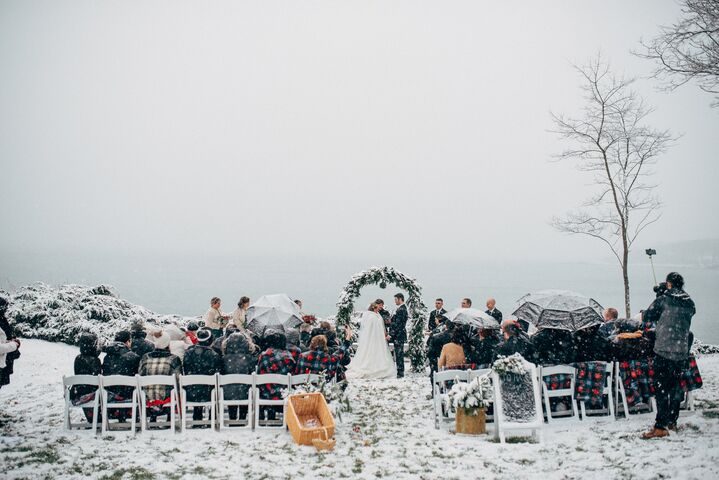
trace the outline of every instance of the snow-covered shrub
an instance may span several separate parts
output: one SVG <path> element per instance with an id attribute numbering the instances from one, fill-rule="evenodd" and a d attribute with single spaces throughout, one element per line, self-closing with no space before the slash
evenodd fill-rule
<path id="1" fill-rule="evenodd" d="M 706 355 L 711 354 L 719 354 L 719 346 L 715 345 L 707 344 L 702 343 L 700 340 L 695 339 L 693 344 L 691 348 L 691 353 L 695 355 L 700 354 Z"/>
<path id="2" fill-rule="evenodd" d="M 469 415 L 477 415 L 480 408 L 486 408 L 492 400 L 492 388 L 491 381 L 488 375 L 481 375 L 473 379 L 469 382 L 461 382 L 457 380 L 452 387 L 448 394 L 449 399 L 452 405 L 456 409 L 465 409 Z"/>
<path id="3" fill-rule="evenodd" d="M 110 341 L 118 331 L 129 328 L 132 323 L 163 325 L 168 324 L 184 324 L 188 319 L 175 315 L 159 315 L 143 307 L 135 305 L 118 297 L 110 286 L 102 285 L 92 287 L 77 285 L 66 285 L 55 287 L 41 283 L 37 283 L 20 288 L 12 294 L 4 294 L 10 301 L 7 317 L 20 337 L 32 338 L 76 344 L 81 333 L 95 333 L 101 340 Z"/>
<path id="4" fill-rule="evenodd" d="M 518 353 L 514 353 L 513 355 L 506 357 L 500 355 L 495 361 L 492 366 L 492 369 L 499 375 L 510 375 L 508 374 L 524 375 L 527 371 L 524 358 Z"/>

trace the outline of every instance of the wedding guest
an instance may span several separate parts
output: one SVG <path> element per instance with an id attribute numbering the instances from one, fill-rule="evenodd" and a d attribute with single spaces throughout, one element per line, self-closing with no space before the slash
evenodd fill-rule
<path id="1" fill-rule="evenodd" d="M 99 356 L 100 352 L 98 336 L 93 333 L 84 333 L 80 337 L 78 342 L 80 353 L 74 360 L 74 375 L 87 375 L 96 376 L 101 374 L 102 367 Z M 91 395 L 97 394 L 97 387 L 90 385 L 74 385 L 70 391 L 70 399 L 75 402 L 84 403 L 92 399 Z M 90 408 L 84 408 L 83 410 L 88 422 L 92 422 L 93 416 L 93 410 Z"/>
<path id="2" fill-rule="evenodd" d="M 130 330 L 132 338 L 131 343 L 131 350 L 141 358 L 148 353 L 154 351 L 155 347 L 154 343 L 147 339 L 147 334 L 142 324 L 138 323 L 133 323 Z"/>
<path id="3" fill-rule="evenodd" d="M 459 329 L 455 329 L 452 334 L 451 341 L 443 346 L 438 362 L 439 369 L 450 369 L 454 367 L 458 367 L 467 364 L 463 347 L 461 343 L 462 341 L 462 335 Z"/>
<path id="4" fill-rule="evenodd" d="M 205 314 L 203 318 L 205 327 L 210 329 L 214 338 L 222 337 L 222 331 L 230 317 L 222 313 L 220 309 L 221 307 L 221 299 L 218 297 L 213 297 L 210 302 L 210 309 Z"/>
<path id="5" fill-rule="evenodd" d="M 463 298 L 461 302 L 461 308 L 471 308 L 472 304 L 472 303 L 471 299 L 467 298 Z"/>
<path id="6" fill-rule="evenodd" d="M 169 350 L 171 340 L 169 335 L 162 331 L 159 336 L 154 337 L 155 349 L 142 357 L 138 371 L 139 375 L 143 376 L 160 375 L 172 375 L 179 376 L 182 372 L 182 362 L 179 357 L 172 354 Z M 167 415 L 169 421 L 170 413 L 169 408 L 165 407 L 169 400 L 171 387 L 163 385 L 152 385 L 145 388 L 146 396 L 150 417 L 152 421 L 156 421 L 157 417 L 161 415 Z"/>
<path id="7" fill-rule="evenodd" d="M 492 363 L 495 355 L 495 351 L 499 343 L 498 331 L 494 329 L 481 328 L 478 334 L 470 337 L 467 350 L 466 355 L 470 363 L 473 363 L 482 368 L 484 368 Z"/>
<path id="8" fill-rule="evenodd" d="M 300 347 L 300 333 L 298 329 L 287 329 L 285 333 L 286 339 L 286 347 L 288 351 L 292 354 L 293 358 L 296 362 L 302 353 L 302 349 Z"/>
<path id="9" fill-rule="evenodd" d="M 599 333 L 607 339 L 613 334 L 619 314 L 617 308 L 610 307 L 605 309 L 603 313 L 603 319 L 604 323 L 599 327 Z"/>
<path id="10" fill-rule="evenodd" d="M 221 356 L 223 349 L 223 345 L 226 340 L 231 334 L 236 333 L 240 331 L 238 327 L 234 324 L 229 324 L 225 329 L 223 334 L 218 337 L 213 337 L 213 341 L 211 344 L 211 348 L 217 353 Z"/>
<path id="11" fill-rule="evenodd" d="M 486 309 L 485 313 L 493 317 L 498 323 L 502 324 L 502 312 L 496 308 L 496 300 L 493 298 L 489 298 L 486 303 L 487 311 Z"/>
<path id="12" fill-rule="evenodd" d="M 383 300 L 381 299 L 377 299 L 372 303 L 374 303 L 379 306 L 379 310 L 377 311 L 383 319 L 386 326 L 390 326 L 389 325 L 391 321 L 391 315 L 385 308 L 385 304 Z"/>
<path id="13" fill-rule="evenodd" d="M 132 338 L 129 331 L 120 331 L 114 336 L 114 341 L 103 348 L 105 355 L 102 362 L 102 375 L 107 376 L 114 375 L 135 376 L 138 372 L 140 357 L 130 350 Z M 108 386 L 107 391 L 119 397 L 123 400 L 128 400 L 132 398 L 133 391 L 133 387 L 127 386 Z M 112 409 L 108 411 L 108 415 L 113 418 L 117 418 L 121 422 L 125 422 L 127 417 L 128 409 Z"/>
<path id="14" fill-rule="evenodd" d="M 599 325 L 595 325 L 573 332 L 574 350 L 574 362 L 599 361 L 608 361 L 612 360 L 612 349 L 607 339 L 601 334 Z"/>
<path id="15" fill-rule="evenodd" d="M 503 341 L 496 347 L 494 359 L 501 355 L 505 357 L 518 353 L 523 357 L 530 360 L 534 358 L 533 346 L 529 337 L 523 330 L 516 319 L 505 320 L 502 324 L 502 333 Z"/>
<path id="16" fill-rule="evenodd" d="M 332 354 L 327 347 L 327 338 L 323 335 L 319 335 L 314 337 L 311 342 L 309 351 L 302 353 L 298 360 L 295 374 L 320 374 L 324 372 L 328 381 L 335 379 L 344 358 L 349 356 L 349 349 L 351 336 L 351 332 L 348 326 L 345 330 L 345 340 L 341 346 Z"/>
<path id="17" fill-rule="evenodd" d="M 279 374 L 284 375 L 294 373 L 296 367 L 296 363 L 290 352 L 286 348 L 286 338 L 284 333 L 271 330 L 265 335 L 265 341 L 268 348 L 259 355 L 258 362 L 258 374 Z M 260 395 L 262 399 L 282 400 L 282 386 L 274 384 L 264 384 L 259 386 Z M 274 420 L 276 416 L 277 410 L 281 411 L 282 407 L 272 407 L 263 409 L 267 414 L 268 420 Z"/>
<path id="18" fill-rule="evenodd" d="M 428 329 L 431 333 L 443 321 L 446 311 L 443 307 L 443 298 L 437 298 L 435 302 L 435 308 L 430 314 L 428 322 Z"/>
<path id="19" fill-rule="evenodd" d="M 246 296 L 242 296 L 237 304 L 237 308 L 233 311 L 232 316 L 230 323 L 236 325 L 240 329 L 246 328 L 246 316 L 247 310 L 250 305 L 250 298 Z"/>
<path id="20" fill-rule="evenodd" d="M 199 327 L 198 323 L 194 321 L 190 321 L 187 326 L 185 334 L 192 344 L 193 345 L 197 344 L 197 339 L 196 334 L 199 329 Z"/>
<path id="21" fill-rule="evenodd" d="M 185 375 L 214 375 L 220 371 L 222 364 L 220 355 L 211 347 L 213 340 L 212 334 L 208 329 L 204 328 L 199 330 L 197 334 L 198 344 L 192 346 L 186 351 L 183 363 L 183 370 Z M 211 387 L 206 385 L 191 385 L 186 387 L 187 397 L 187 401 L 192 402 L 204 402 L 210 400 L 211 391 Z M 203 407 L 193 407 L 193 421 L 199 421 L 203 420 Z"/>
<path id="22" fill-rule="evenodd" d="M 321 321 L 319 327 L 312 330 L 311 337 L 319 335 L 323 335 L 327 338 L 328 348 L 331 350 L 333 350 L 339 346 L 337 339 L 336 333 L 328 321 Z"/>
<path id="23" fill-rule="evenodd" d="M 0 297 L 0 388 L 10 383 L 10 376 L 13 372 L 14 362 L 20 355 L 19 349 L 20 345 L 20 340 L 15 337 L 13 328 L 9 323 L 6 317 L 6 312 L 9 306 L 9 302 L 4 297 Z"/>
<path id="24" fill-rule="evenodd" d="M 221 373 L 224 375 L 235 374 L 253 374 L 257 365 L 257 359 L 253 353 L 254 349 L 253 346 L 246 336 L 241 333 L 236 332 L 231 334 L 224 343 L 224 353 L 222 357 Z M 231 384 L 223 387 L 225 400 L 244 400 L 248 398 L 249 390 L 249 385 Z M 239 410 L 239 418 L 243 420 L 247 418 L 248 406 L 228 406 L 228 411 L 230 420 L 237 420 Z"/>
<path id="25" fill-rule="evenodd" d="M 539 365 L 552 365 L 569 364 L 574 362 L 574 354 L 573 341 L 571 333 L 565 330 L 550 328 L 540 328 L 531 338 L 534 346 L 535 358 L 535 363 Z"/>
<path id="26" fill-rule="evenodd" d="M 397 367 L 397 378 L 404 378 L 404 346 L 407 339 L 406 326 L 408 315 L 407 307 L 404 302 L 404 295 L 398 292 L 394 297 L 397 308 L 394 315 L 392 316 L 389 328 L 389 334 L 394 347 L 395 359 Z"/>

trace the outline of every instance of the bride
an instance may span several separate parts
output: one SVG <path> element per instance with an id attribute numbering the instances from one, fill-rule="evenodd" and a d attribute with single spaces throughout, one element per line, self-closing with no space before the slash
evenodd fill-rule
<path id="1" fill-rule="evenodd" d="M 357 379 L 362 378 L 373 379 L 392 378 L 396 377 L 396 367 L 388 346 L 384 322 L 378 312 L 380 308 L 378 304 L 372 303 L 367 311 L 362 313 L 360 320 L 361 324 L 357 350 L 345 374 L 348 379 Z"/>

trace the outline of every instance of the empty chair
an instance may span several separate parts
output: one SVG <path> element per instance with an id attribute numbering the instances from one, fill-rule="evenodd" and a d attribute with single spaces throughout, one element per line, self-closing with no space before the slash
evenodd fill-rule
<path id="1" fill-rule="evenodd" d="M 181 375 L 179 384 L 181 395 L 181 406 L 182 410 L 181 421 L 181 431 L 185 432 L 186 426 L 207 425 L 213 428 L 216 422 L 217 390 L 217 374 L 213 375 Z M 209 409 L 209 419 L 193 419 L 188 413 L 188 408 L 193 410 L 196 408 L 205 408 Z M 206 386 L 209 394 L 206 398 L 199 399 L 204 392 L 195 392 L 195 396 L 193 400 L 188 400 L 188 387 L 191 388 L 194 386 Z"/>
<path id="2" fill-rule="evenodd" d="M 141 423 L 141 430 L 145 431 L 151 426 L 148 420 L 148 408 L 151 409 L 150 415 L 151 419 L 159 416 L 168 415 L 171 421 L 160 422 L 155 420 L 151 423 L 155 426 L 169 426 L 173 432 L 176 430 L 176 409 L 178 405 L 177 386 L 176 377 L 173 375 L 149 375 L 147 376 L 139 376 L 138 382 L 140 401 Z M 167 397 L 162 400 L 152 400 L 148 402 L 147 388 L 167 388 Z"/>
<path id="3" fill-rule="evenodd" d="M 435 428 L 440 429 L 441 419 L 450 420 L 454 418 L 454 412 L 450 405 L 447 393 L 451 387 L 451 383 L 455 381 L 469 381 L 470 370 L 444 370 L 437 372 L 433 372 L 433 398 L 435 418 Z"/>
<path id="4" fill-rule="evenodd" d="M 290 384 L 290 375 L 280 374 L 261 374 L 256 376 L 255 403 L 255 428 L 262 427 L 267 428 L 272 427 L 276 427 L 284 429 L 286 426 L 286 418 L 285 413 L 286 399 L 275 396 L 272 398 L 262 398 L 262 394 L 261 387 L 268 387 L 273 386 L 272 390 L 276 391 L 278 386 L 288 388 Z M 280 412 L 282 417 L 281 421 L 276 419 L 276 415 Z"/>
<path id="5" fill-rule="evenodd" d="M 76 375 L 68 377 L 63 376 L 63 391 L 65 403 L 65 428 L 69 430 L 73 428 L 81 428 L 85 429 L 89 427 L 93 431 L 97 431 L 97 423 L 100 400 L 100 396 L 98 392 L 100 385 L 100 381 L 98 376 L 90 375 Z M 71 419 L 71 409 L 76 408 L 82 409 L 86 417 L 92 412 L 91 421 L 73 423 Z M 87 387 L 83 389 L 83 394 L 72 399 L 73 396 L 71 390 L 76 386 Z"/>
<path id="6" fill-rule="evenodd" d="M 218 385 L 219 389 L 218 398 L 219 407 L 218 411 L 219 417 L 219 428 L 222 429 L 228 426 L 241 426 L 252 429 L 254 415 L 253 400 L 255 396 L 255 374 L 229 374 L 218 376 Z M 228 418 L 225 420 L 225 409 L 228 409 Z"/>
<path id="7" fill-rule="evenodd" d="M 121 410 L 129 410 L 131 422 L 130 427 L 130 431 L 135 432 L 137 421 L 137 412 L 139 404 L 138 381 L 138 376 L 111 375 L 107 376 L 102 376 L 100 381 L 102 404 L 102 433 L 104 434 L 110 429 L 109 422 L 110 417 L 109 413 L 113 411 L 118 412 L 119 416 L 119 423 L 125 423 L 122 418 L 126 418 Z M 112 388 L 113 387 L 121 387 L 120 389 Z M 118 390 L 123 395 L 118 395 Z"/>
<path id="8" fill-rule="evenodd" d="M 562 416 L 566 417 L 572 415 L 574 419 L 579 419 L 578 411 L 575 399 L 576 368 L 568 365 L 557 365 L 553 366 L 544 366 L 540 367 L 541 384 L 542 394 L 544 401 L 548 423 L 550 423 L 558 417 Z M 554 412 L 554 417 L 552 414 L 550 398 L 556 398 L 559 397 L 569 397 L 570 401 L 569 409 L 564 413 L 558 412 Z M 568 388 L 562 388 L 562 385 L 553 386 L 548 380 L 551 382 L 550 375 L 560 375 L 570 379 Z"/>

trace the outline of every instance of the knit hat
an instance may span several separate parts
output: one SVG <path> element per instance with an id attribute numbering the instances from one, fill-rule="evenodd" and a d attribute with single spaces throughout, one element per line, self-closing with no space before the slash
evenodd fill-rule
<path id="1" fill-rule="evenodd" d="M 170 336 L 165 332 L 163 331 L 159 337 L 152 337 L 152 340 L 155 345 L 156 349 L 160 349 L 163 350 L 168 348 L 170 344 L 171 340 Z"/>
<path id="2" fill-rule="evenodd" d="M 196 335 L 197 337 L 198 342 L 203 345 L 210 343 L 212 339 L 212 334 L 210 330 L 206 328 L 203 328 L 198 330 Z"/>
<path id="3" fill-rule="evenodd" d="M 197 322 L 193 321 L 190 321 L 187 325 L 187 327 L 186 327 L 188 331 L 197 331 L 199 330 L 199 326 Z"/>

